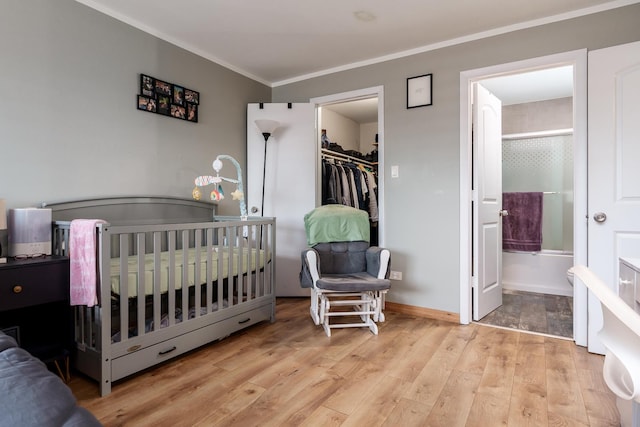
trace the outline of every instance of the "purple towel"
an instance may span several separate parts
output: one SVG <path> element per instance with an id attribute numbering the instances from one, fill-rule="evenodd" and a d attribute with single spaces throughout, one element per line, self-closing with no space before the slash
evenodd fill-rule
<path id="1" fill-rule="evenodd" d="M 542 224 L 543 192 L 519 192 L 517 193 L 503 193 L 503 209 L 508 210 L 508 215 L 502 217 L 503 231 L 503 250 L 536 251 L 540 251 L 542 247 Z"/>

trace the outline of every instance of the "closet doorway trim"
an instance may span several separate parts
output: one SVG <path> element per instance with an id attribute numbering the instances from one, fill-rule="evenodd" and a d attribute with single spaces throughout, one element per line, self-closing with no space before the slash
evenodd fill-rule
<path id="1" fill-rule="evenodd" d="M 384 130 L 384 86 L 376 86 L 321 97 L 311 98 L 309 102 L 315 105 L 316 115 L 316 124 L 319 124 L 319 115 L 320 107 L 327 105 L 376 97 L 378 98 L 378 166 L 377 170 L 378 178 L 378 189 L 379 237 L 379 246 L 384 247 L 386 240 L 385 213 L 384 170 L 384 149 L 385 145 Z M 321 144 L 319 138 L 319 132 L 316 132 L 317 137 L 316 144 L 318 154 L 317 158 L 320 159 L 320 152 Z M 320 192 L 320 182 L 317 177 L 316 192 Z"/>

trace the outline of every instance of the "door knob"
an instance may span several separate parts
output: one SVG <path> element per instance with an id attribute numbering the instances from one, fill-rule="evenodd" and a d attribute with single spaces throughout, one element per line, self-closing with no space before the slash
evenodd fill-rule
<path id="1" fill-rule="evenodd" d="M 594 214 L 593 218 L 596 222 L 601 223 L 605 222 L 607 218 L 606 214 L 603 212 L 598 212 Z"/>
<path id="2" fill-rule="evenodd" d="M 258 212 L 259 209 L 255 206 L 254 205 L 251 209 L 251 213 L 255 213 Z"/>
<path id="3" fill-rule="evenodd" d="M 503 209 L 499 211 L 499 216 L 504 217 L 509 215 L 508 210 L 504 209 Z"/>

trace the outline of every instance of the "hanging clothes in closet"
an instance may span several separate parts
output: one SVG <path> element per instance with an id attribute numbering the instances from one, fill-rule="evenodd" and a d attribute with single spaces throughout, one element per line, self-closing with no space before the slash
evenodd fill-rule
<path id="1" fill-rule="evenodd" d="M 378 219 L 377 188 L 377 178 L 372 165 L 349 158 L 343 159 L 334 154 L 328 153 L 323 150 L 322 169 L 322 205 L 335 203 L 346 205 L 367 211 L 372 225 L 377 225 Z"/>

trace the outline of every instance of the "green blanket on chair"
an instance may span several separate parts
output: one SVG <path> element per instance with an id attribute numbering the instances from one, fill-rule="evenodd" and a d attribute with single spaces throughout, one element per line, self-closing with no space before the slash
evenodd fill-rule
<path id="1" fill-rule="evenodd" d="M 304 220 L 308 246 L 312 247 L 318 243 L 323 243 L 353 241 L 370 241 L 370 227 L 368 215 L 365 211 L 344 205 L 334 204 L 317 207 L 305 215 Z"/>

